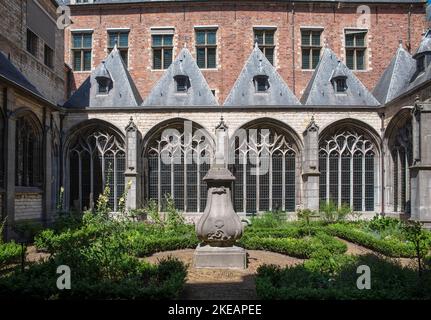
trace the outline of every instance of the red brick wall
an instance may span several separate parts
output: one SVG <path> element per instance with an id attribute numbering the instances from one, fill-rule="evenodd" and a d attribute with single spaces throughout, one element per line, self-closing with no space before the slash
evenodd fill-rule
<path id="1" fill-rule="evenodd" d="M 253 26 L 276 26 L 276 67 L 291 89 L 300 97 L 312 75 L 311 71 L 301 71 L 300 27 L 309 26 L 324 27 L 322 40 L 344 61 L 344 28 L 355 27 L 359 16 L 356 12 L 357 6 L 330 4 L 296 4 L 294 9 L 292 3 L 261 3 L 240 1 L 227 1 L 222 3 L 164 4 L 146 4 L 80 7 L 73 7 L 73 24 L 65 34 L 65 53 L 66 63 L 70 63 L 70 30 L 79 29 L 94 29 L 93 42 L 93 68 L 103 60 L 107 53 L 107 28 L 130 28 L 129 61 L 130 72 L 144 99 L 163 72 L 151 70 L 151 27 L 175 26 L 174 55 L 178 54 L 185 41 L 195 57 L 194 36 L 194 27 L 199 25 L 218 25 L 218 69 L 202 71 L 212 90 L 216 89 L 219 102 L 223 104 L 253 47 Z M 409 5 L 380 4 L 371 6 L 371 23 L 368 34 L 368 70 L 356 72 L 358 76 L 371 91 L 380 76 L 394 54 L 401 39 L 406 45 L 408 38 Z M 416 49 L 426 26 L 424 5 L 413 5 L 411 9 L 411 41 L 412 53 Z M 75 87 L 79 86 L 90 73 L 74 73 Z M 292 43 L 292 32 L 294 36 L 294 47 Z"/>

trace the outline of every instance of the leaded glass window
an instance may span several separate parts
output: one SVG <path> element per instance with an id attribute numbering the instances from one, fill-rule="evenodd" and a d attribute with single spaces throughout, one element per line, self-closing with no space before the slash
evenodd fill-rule
<path id="1" fill-rule="evenodd" d="M 413 164 L 412 143 L 412 130 L 411 123 L 409 120 L 402 128 L 398 130 L 394 141 L 391 146 L 393 170 L 393 206 L 395 212 L 410 212 L 410 184 L 409 182 L 410 178 L 409 173 L 410 175 L 409 167 Z"/>
<path id="2" fill-rule="evenodd" d="M 105 186 L 110 186 L 109 206 L 111 210 L 118 211 L 118 201 L 124 192 L 125 188 L 125 153 L 124 144 L 115 135 L 102 131 L 94 130 L 80 134 L 77 138 L 69 150 L 70 168 L 70 205 L 76 209 L 81 210 L 89 209 L 94 207 Z"/>
<path id="3" fill-rule="evenodd" d="M 16 186 L 29 187 L 42 187 L 42 152 L 41 133 L 32 121 L 27 117 L 24 116 L 17 119 L 16 124 Z"/>
<path id="4" fill-rule="evenodd" d="M 235 208 L 237 212 L 253 213 L 274 210 L 291 211 L 295 211 L 296 201 L 296 152 L 286 136 L 270 129 L 249 129 L 246 138 L 237 137 L 233 143 L 235 144 L 235 163 L 232 170 L 236 178 L 233 191 Z"/>
<path id="5" fill-rule="evenodd" d="M 359 133 L 343 132 L 334 135 L 320 144 L 319 159 L 319 169 L 321 173 L 320 180 L 320 189 L 319 193 L 321 202 L 332 201 L 338 205 L 347 204 L 356 211 L 374 211 L 375 167 L 375 150 L 374 144 Z"/>
<path id="6" fill-rule="evenodd" d="M 207 190 L 206 184 L 203 180 L 209 169 L 213 152 L 213 145 L 210 138 L 202 129 L 194 130 L 192 135 L 188 130 L 178 129 L 174 126 L 171 130 L 167 130 L 160 134 L 157 139 L 150 142 L 146 157 L 148 165 L 147 179 L 148 193 L 148 198 L 157 202 L 161 211 L 165 210 L 166 198 L 171 196 L 174 201 L 176 208 L 185 212 L 203 212 L 206 206 Z"/>

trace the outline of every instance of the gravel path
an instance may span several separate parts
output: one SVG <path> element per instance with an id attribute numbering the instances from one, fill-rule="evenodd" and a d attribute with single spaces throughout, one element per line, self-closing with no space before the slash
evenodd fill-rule
<path id="1" fill-rule="evenodd" d="M 248 256 L 248 268 L 244 270 L 201 269 L 197 269 L 192 266 L 194 250 L 190 249 L 159 253 L 145 259 L 148 262 L 156 263 L 159 259 L 171 256 L 179 259 L 188 265 L 188 277 L 181 299 L 192 300 L 253 300 L 257 299 L 255 287 L 255 276 L 257 268 L 263 264 L 274 264 L 282 266 L 291 266 L 299 264 L 303 262 L 303 260 L 275 253 L 262 251 L 251 250 L 247 250 Z"/>

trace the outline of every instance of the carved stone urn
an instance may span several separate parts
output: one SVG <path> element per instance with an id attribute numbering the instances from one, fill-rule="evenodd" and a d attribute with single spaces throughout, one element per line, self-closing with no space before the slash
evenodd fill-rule
<path id="1" fill-rule="evenodd" d="M 199 268 L 245 268 L 246 264 L 246 253 L 244 249 L 234 246 L 235 242 L 240 239 L 243 233 L 243 226 L 240 218 L 234 210 L 231 197 L 231 186 L 235 178 L 227 167 L 228 151 L 228 141 L 227 127 L 222 118 L 221 122 L 216 128 L 216 152 L 214 162 L 211 166 L 209 172 L 204 178 L 207 184 L 208 190 L 207 204 L 204 213 L 195 227 L 198 238 L 203 242 L 198 247 L 195 253 L 195 266 Z"/>
<path id="2" fill-rule="evenodd" d="M 231 197 L 231 185 L 235 178 L 229 170 L 223 166 L 215 164 L 209 171 L 204 180 L 207 184 L 208 188 L 207 204 L 203 215 L 196 226 L 196 232 L 199 239 L 204 243 L 214 247 L 228 247 L 233 246 L 236 241 L 241 238 L 243 231 L 242 223 L 240 218 L 236 213 L 233 208 Z"/>

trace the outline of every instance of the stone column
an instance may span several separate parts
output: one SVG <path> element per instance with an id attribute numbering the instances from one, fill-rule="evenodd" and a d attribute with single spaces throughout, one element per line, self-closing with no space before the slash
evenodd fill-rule
<path id="1" fill-rule="evenodd" d="M 5 180 L 5 210 L 7 219 L 6 224 L 6 238 L 9 239 L 12 235 L 13 237 L 12 226 L 15 220 L 15 169 L 16 125 L 16 119 L 11 113 L 13 112 L 15 103 L 15 97 L 13 89 L 7 88 L 7 117 L 5 133 L 6 131 L 6 141 L 5 150 L 6 154 L 5 163 L 5 169 L 6 173 Z"/>
<path id="2" fill-rule="evenodd" d="M 137 209 L 139 205 L 140 187 L 139 170 L 140 166 L 138 160 L 139 133 L 138 129 L 133 120 L 133 118 L 131 118 L 129 123 L 125 129 L 126 133 L 126 168 L 125 177 L 126 189 L 130 182 L 130 188 L 127 196 L 126 209 Z"/>
<path id="3" fill-rule="evenodd" d="M 52 210 L 52 178 L 53 180 L 52 174 L 51 151 L 52 141 L 51 118 L 49 114 L 45 108 L 44 112 L 43 125 L 43 152 L 43 202 L 42 206 L 43 210 L 42 215 L 42 220 L 45 226 L 51 221 L 52 215 L 51 216 Z"/>
<path id="4" fill-rule="evenodd" d="M 319 128 L 316 124 L 313 117 L 303 134 L 304 138 L 304 148 L 303 165 L 302 176 L 304 184 L 304 197 L 303 195 L 304 203 L 303 202 L 304 208 L 317 211 L 319 208 L 319 180 L 320 174 L 318 166 L 319 159 L 318 154 L 319 154 L 318 149 Z"/>
<path id="5" fill-rule="evenodd" d="M 410 168 L 411 202 L 411 219 L 425 223 L 429 227 L 431 227 L 431 102 L 421 102 L 417 100 L 414 109 L 412 110 L 413 148 L 413 164 Z"/>

